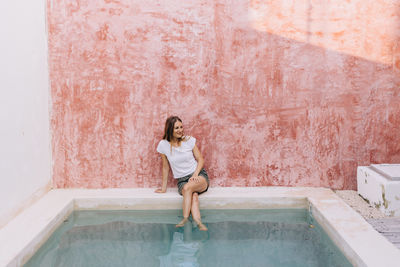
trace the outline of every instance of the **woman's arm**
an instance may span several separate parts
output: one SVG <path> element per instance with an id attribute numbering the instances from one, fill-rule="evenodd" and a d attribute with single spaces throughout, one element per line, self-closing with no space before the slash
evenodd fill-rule
<path id="1" fill-rule="evenodd" d="M 163 154 L 161 154 L 163 167 L 162 168 L 162 188 L 155 191 L 157 193 L 165 193 L 167 188 L 167 183 L 169 171 L 170 167 L 169 168 L 169 163 L 167 157 Z"/>
<path id="2" fill-rule="evenodd" d="M 204 160 L 202 156 L 200 151 L 199 150 L 196 145 L 195 145 L 193 149 L 193 153 L 196 160 L 198 162 L 197 167 L 192 177 L 198 177 L 198 176 L 204 165 Z M 196 179 L 195 180 L 196 182 Z"/>

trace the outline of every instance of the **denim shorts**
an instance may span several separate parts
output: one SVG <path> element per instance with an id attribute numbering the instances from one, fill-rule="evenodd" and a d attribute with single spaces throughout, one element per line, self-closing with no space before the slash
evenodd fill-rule
<path id="1" fill-rule="evenodd" d="M 185 184 L 189 182 L 187 181 L 192 177 L 193 173 L 191 174 L 177 179 L 178 181 L 178 185 L 177 183 L 178 189 L 178 191 L 181 196 L 182 194 L 182 190 Z M 209 186 L 209 180 L 208 175 L 204 168 L 199 172 L 199 176 L 203 176 L 206 179 L 207 183 L 207 187 L 204 191 L 200 192 L 196 192 L 199 194 L 203 193 L 207 191 Z"/>

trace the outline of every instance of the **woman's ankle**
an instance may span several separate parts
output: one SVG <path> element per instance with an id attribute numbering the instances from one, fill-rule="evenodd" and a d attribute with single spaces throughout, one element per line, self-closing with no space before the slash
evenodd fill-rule
<path id="1" fill-rule="evenodd" d="M 186 223 L 187 221 L 188 223 L 188 217 L 184 217 L 176 226 L 177 227 L 183 227 Z"/>

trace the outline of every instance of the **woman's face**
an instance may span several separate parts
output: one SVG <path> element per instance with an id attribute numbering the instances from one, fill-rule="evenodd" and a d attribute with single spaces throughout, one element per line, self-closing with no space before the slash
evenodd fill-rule
<path id="1" fill-rule="evenodd" d="M 182 138 L 183 134 L 183 126 L 181 122 L 180 121 L 176 121 L 174 125 L 173 136 L 173 137 L 177 139 Z"/>

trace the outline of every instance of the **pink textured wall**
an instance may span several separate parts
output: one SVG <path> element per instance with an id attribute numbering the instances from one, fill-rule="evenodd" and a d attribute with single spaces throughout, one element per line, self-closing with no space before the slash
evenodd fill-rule
<path id="1" fill-rule="evenodd" d="M 400 162 L 400 2 L 386 0 L 322 1 L 178 0 L 106 0 L 66 1 L 48 0 L 49 59 L 52 101 L 52 122 L 53 178 L 56 187 L 82 187 L 93 188 L 116 187 L 155 187 L 161 183 L 161 162 L 155 148 L 162 135 L 164 121 L 168 115 L 177 114 L 183 119 L 187 134 L 197 137 L 199 146 L 205 158 L 212 186 L 257 186 L 274 185 L 297 186 L 323 186 L 335 188 L 356 188 L 356 165 Z M 168 186 L 175 186 L 171 177 Z"/>

